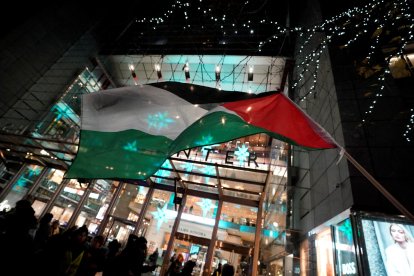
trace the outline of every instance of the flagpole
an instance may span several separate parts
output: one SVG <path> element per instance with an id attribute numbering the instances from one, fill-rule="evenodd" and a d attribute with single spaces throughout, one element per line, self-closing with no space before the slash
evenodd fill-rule
<path id="1" fill-rule="evenodd" d="M 369 180 L 373 185 L 376 188 L 396 207 L 399 211 L 413 222 L 414 222 L 414 215 L 409 212 L 398 200 L 383 187 L 376 179 L 357 162 L 348 152 L 344 150 L 344 154 L 351 163 Z"/>

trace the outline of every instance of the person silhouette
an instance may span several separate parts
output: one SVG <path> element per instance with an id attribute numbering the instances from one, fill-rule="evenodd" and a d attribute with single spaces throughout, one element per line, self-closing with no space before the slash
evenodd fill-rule
<path id="1" fill-rule="evenodd" d="M 182 254 L 181 253 L 176 256 L 176 257 L 171 263 L 167 271 L 166 275 L 173 276 L 181 275 L 182 265 L 183 260 L 184 262 L 184 258 Z"/>
<path id="2" fill-rule="evenodd" d="M 37 220 L 35 216 L 35 212 L 31 205 L 30 201 L 23 199 L 16 202 L 15 207 L 13 208 L 4 215 L 4 227 L 0 234 L 0 242 L 1 246 L 0 255 L 0 259 L 2 264 L 0 270 L 0 275 L 7 275 L 12 270 L 14 275 L 29 275 L 34 264 L 34 257 L 35 247 L 33 237 L 29 232 L 37 228 Z M 20 261 L 16 265 L 16 260 Z"/>
<path id="3" fill-rule="evenodd" d="M 214 271 L 212 275 L 213 276 L 221 276 L 222 270 L 222 264 L 220 263 L 218 263 L 218 265 L 216 269 Z"/>
<path id="4" fill-rule="evenodd" d="M 155 271 L 156 265 L 149 266 L 144 264 L 146 258 L 147 252 L 147 240 L 143 237 L 139 237 L 133 234 L 130 234 L 126 245 L 124 249 L 114 258 L 112 262 L 105 267 L 103 271 L 103 276 L 141 276 L 141 273 L 152 271 Z"/>
<path id="5" fill-rule="evenodd" d="M 222 270 L 222 274 L 220 275 L 225 276 L 233 276 L 235 272 L 234 266 L 228 263 L 227 263 L 223 265 Z"/>
<path id="6" fill-rule="evenodd" d="M 192 274 L 193 269 L 196 265 L 196 262 L 194 260 L 190 259 L 184 264 L 184 265 L 180 275 L 183 276 L 191 276 Z"/>

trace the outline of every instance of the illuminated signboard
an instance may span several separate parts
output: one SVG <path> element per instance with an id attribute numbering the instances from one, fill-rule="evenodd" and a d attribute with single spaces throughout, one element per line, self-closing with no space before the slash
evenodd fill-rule
<path id="1" fill-rule="evenodd" d="M 357 265 L 353 237 L 353 233 L 350 219 L 349 218 L 334 226 L 333 225 L 334 233 L 334 241 L 336 262 L 335 263 L 336 275 L 349 275 L 351 276 L 358 275 Z"/>
<path id="2" fill-rule="evenodd" d="M 414 231 L 414 225 L 406 221 L 400 219 L 385 217 L 362 217 L 360 223 L 362 227 L 363 239 L 365 245 L 366 259 L 367 265 L 370 275 L 382 276 L 405 275 L 414 275 L 414 243 L 413 239 Z"/>

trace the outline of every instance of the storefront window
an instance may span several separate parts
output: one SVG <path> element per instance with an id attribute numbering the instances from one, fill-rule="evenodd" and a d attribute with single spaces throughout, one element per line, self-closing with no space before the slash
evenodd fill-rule
<path id="1" fill-rule="evenodd" d="M 219 231 L 222 231 L 223 235 L 218 237 L 212 265 L 213 269 L 217 267 L 218 263 L 228 263 L 232 264 L 239 275 L 248 275 L 251 271 L 251 263 L 256 227 L 256 222 L 258 209 L 254 207 L 237 204 L 227 202 L 223 202 L 221 217 L 219 225 Z"/>
<path id="2" fill-rule="evenodd" d="M 63 182 L 64 171 L 54 169 L 50 169 L 44 178 L 40 182 L 38 187 L 31 196 L 32 198 L 32 206 L 35 210 L 35 215 L 39 217 L 57 189 L 59 185 Z M 53 218 L 56 219 L 58 218 Z"/>
<path id="3" fill-rule="evenodd" d="M 53 214 L 53 218 L 59 220 L 61 225 L 65 228 L 68 224 L 68 223 L 82 196 L 85 192 L 87 184 L 81 183 L 74 179 L 71 179 L 63 189 L 62 193 L 59 195 L 50 212 Z"/>
<path id="4" fill-rule="evenodd" d="M 20 200 L 25 197 L 36 181 L 44 168 L 44 167 L 36 165 L 26 165 L 23 171 L 19 177 L 14 183 L 11 190 L 0 204 L 1 205 L 7 205 L 14 208 L 16 202 Z"/>
<path id="5" fill-rule="evenodd" d="M 158 250 L 160 256 L 164 255 L 162 254 L 167 248 L 173 226 L 177 213 L 173 202 L 174 198 L 174 193 L 167 191 L 155 190 L 150 202 L 150 204 L 145 215 L 145 219 L 144 223 L 146 226 L 144 233 L 146 238 L 148 242 L 148 253 L 150 254 L 157 250 Z"/>
<path id="6" fill-rule="evenodd" d="M 116 202 L 114 207 L 109 215 L 109 221 L 104 232 L 109 241 L 116 239 L 120 242 L 123 243 L 127 241 L 129 234 L 134 232 L 138 219 L 141 214 L 141 210 L 147 195 L 149 188 L 132 184 L 125 184 Z M 121 184 L 115 183 L 118 185 L 112 185 L 111 196 L 106 199 L 101 211 L 105 209 L 109 203 L 115 189 Z M 145 230 L 147 222 L 144 218 L 143 226 Z M 143 235 L 142 229 L 138 234 Z M 101 220 L 100 215 L 99 214 L 98 219 Z"/>
<path id="7" fill-rule="evenodd" d="M 331 229 L 329 228 L 322 231 L 316 235 L 315 245 L 316 249 L 317 261 L 317 271 L 318 275 L 333 276 L 335 275 L 334 271 L 333 260 L 333 255 L 332 240 Z"/>
<path id="8" fill-rule="evenodd" d="M 115 190 L 118 187 L 119 183 L 118 181 L 112 181 L 99 179 L 95 183 L 90 194 L 82 207 L 81 211 L 79 215 L 76 220 L 75 225 L 79 226 L 86 225 L 90 233 L 96 234 L 102 220 L 111 200 Z"/>

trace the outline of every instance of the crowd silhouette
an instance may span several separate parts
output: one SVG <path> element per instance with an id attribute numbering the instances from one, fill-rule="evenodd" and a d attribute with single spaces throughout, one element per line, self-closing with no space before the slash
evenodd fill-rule
<path id="1" fill-rule="evenodd" d="M 9 211 L 0 211 L 0 242 L 1 246 L 0 255 L 1 264 L 0 269 L 0 275 L 6 276 L 10 275 L 17 276 L 37 275 L 48 276 L 95 276 L 98 272 L 105 276 L 118 275 L 139 276 L 143 273 L 155 270 L 157 266 L 154 259 L 159 257 L 154 255 L 147 260 L 147 242 L 145 238 L 130 234 L 125 247 L 121 251 L 122 245 L 116 239 L 111 241 L 105 247 L 106 239 L 100 235 L 90 237 L 86 226 L 79 227 L 75 226 L 65 230 L 60 229 L 58 220 L 53 221 L 52 213 L 47 213 L 38 220 L 29 200 L 22 199 L 17 202 L 14 208 Z"/>

